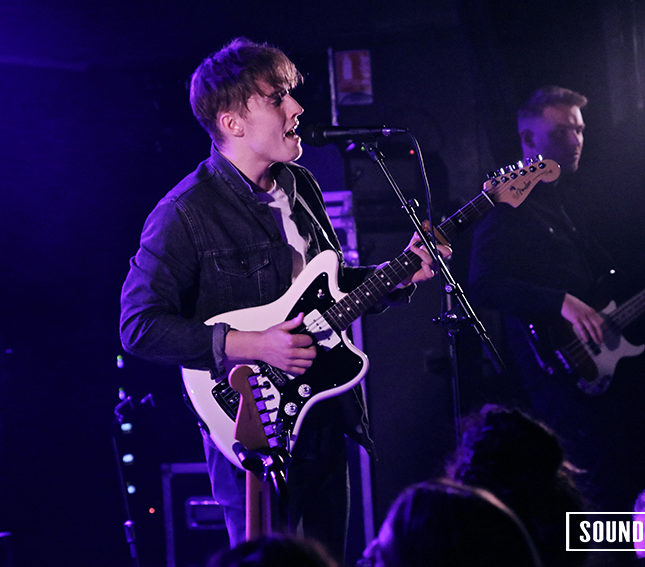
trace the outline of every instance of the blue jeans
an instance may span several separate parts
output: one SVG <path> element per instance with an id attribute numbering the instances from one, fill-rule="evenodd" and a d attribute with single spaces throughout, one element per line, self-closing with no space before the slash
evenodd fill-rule
<path id="1" fill-rule="evenodd" d="M 287 509 L 288 523 L 287 530 L 320 541 L 337 560 L 342 562 L 344 558 L 349 512 L 349 479 L 344 435 L 339 420 L 329 419 L 322 402 L 312 409 L 304 423 L 293 453 L 293 458 L 287 469 Z M 231 547 L 245 540 L 245 473 L 231 464 L 217 449 L 207 435 L 203 433 L 206 458 L 214 497 L 223 508 Z"/>

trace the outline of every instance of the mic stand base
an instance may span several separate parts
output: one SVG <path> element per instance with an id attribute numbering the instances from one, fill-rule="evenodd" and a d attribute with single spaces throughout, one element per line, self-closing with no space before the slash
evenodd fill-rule
<path id="1" fill-rule="evenodd" d="M 242 465 L 247 470 L 246 485 L 247 511 L 247 539 L 252 539 L 258 536 L 272 531 L 272 519 L 277 523 L 277 529 L 281 531 L 288 528 L 288 493 L 286 481 L 286 470 L 291 459 L 287 451 L 281 448 L 276 449 L 265 452 L 246 449 L 238 441 L 233 447 Z M 271 494 L 268 489 L 270 480 L 272 486 L 277 506 L 276 513 L 272 514 Z"/>

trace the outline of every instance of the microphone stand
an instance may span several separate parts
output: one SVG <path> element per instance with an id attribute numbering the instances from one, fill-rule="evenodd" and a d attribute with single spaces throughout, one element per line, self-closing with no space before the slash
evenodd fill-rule
<path id="1" fill-rule="evenodd" d="M 241 442 L 237 441 L 232 445 L 234 450 L 247 474 L 253 474 L 261 482 L 272 481 L 278 512 L 265 519 L 269 529 L 273 519 L 277 520 L 279 532 L 288 529 L 288 490 L 286 482 L 286 471 L 292 456 L 283 448 L 271 449 L 250 450 L 243 446 Z M 258 529 L 258 523 L 264 523 L 261 519 L 257 519 L 255 524 L 249 529 L 253 530 Z M 247 536 L 257 537 L 262 533 L 247 533 Z M 247 509 L 249 505 L 247 493 Z"/>
<path id="2" fill-rule="evenodd" d="M 461 286 L 454 278 L 438 250 L 436 246 L 432 224 L 427 234 L 415 211 L 416 201 L 406 199 L 386 165 L 384 156 L 373 142 L 362 141 L 361 147 L 378 167 L 399 199 L 417 234 L 433 260 L 435 270 L 437 267 L 444 284 L 443 288 L 448 298 L 449 311 L 434 321 L 442 323 L 447 330 L 450 341 L 449 353 L 451 364 L 451 372 L 453 399 L 453 407 L 457 444 L 461 440 L 461 426 L 459 392 L 459 378 L 456 351 L 456 335 L 459 331 L 460 326 L 468 322 L 475 331 L 481 342 L 484 351 L 490 360 L 496 372 L 500 375 L 504 368 L 502 359 L 489 336 L 483 324 L 478 318 L 466 297 Z M 461 317 L 453 310 L 451 299 L 455 299 L 463 314 Z M 420 150 L 417 143 L 417 155 L 421 156 Z M 428 210 L 430 222 L 432 218 Z"/>

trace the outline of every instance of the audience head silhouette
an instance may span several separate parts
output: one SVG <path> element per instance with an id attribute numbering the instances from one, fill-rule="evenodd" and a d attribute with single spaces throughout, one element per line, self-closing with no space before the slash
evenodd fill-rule
<path id="1" fill-rule="evenodd" d="M 392 505 L 376 539 L 366 549 L 362 564 L 383 567 L 489 567 L 512 566 L 533 567 L 541 564 L 532 542 L 525 528 L 512 511 L 488 491 L 455 483 L 444 479 L 414 485 L 404 490 Z"/>
<path id="2" fill-rule="evenodd" d="M 462 441 L 452 461 L 446 468 L 447 476 L 459 482 L 484 488 L 493 493 L 518 515 L 531 535 L 546 565 L 575 565 L 583 563 L 587 554 L 566 553 L 565 548 L 565 513 L 585 511 L 584 500 L 573 481 L 573 474 L 578 470 L 565 460 L 562 447 L 557 437 L 548 427 L 516 409 L 508 409 L 494 405 L 486 405 L 479 412 L 468 417 L 464 422 Z"/>
<path id="3" fill-rule="evenodd" d="M 337 563 L 331 558 L 323 546 L 316 541 L 283 534 L 272 534 L 242 543 L 229 550 L 222 551 L 210 558 L 207 567 L 338 567 Z"/>

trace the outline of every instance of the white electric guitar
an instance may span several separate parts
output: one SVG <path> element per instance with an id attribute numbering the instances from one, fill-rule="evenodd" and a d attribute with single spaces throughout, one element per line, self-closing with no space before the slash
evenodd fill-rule
<path id="1" fill-rule="evenodd" d="M 339 261 L 336 252 L 329 250 L 321 253 L 310 262 L 284 295 L 270 304 L 220 314 L 206 321 L 209 326 L 222 321 L 241 331 L 261 331 L 292 318 L 302 311 L 305 315 L 303 325 L 295 333 L 306 333 L 314 338 L 317 352 L 313 365 L 302 376 L 295 376 L 262 362 L 231 369 L 230 378 L 216 382 L 209 371 L 183 368 L 182 373 L 188 400 L 219 449 L 237 467 L 242 468 L 239 457 L 233 447 L 240 438 L 241 421 L 261 420 L 267 443 L 255 443 L 270 448 L 284 448 L 289 454 L 295 445 L 304 418 L 311 407 L 319 401 L 339 395 L 351 389 L 361 381 L 368 369 L 368 358 L 349 339 L 346 331 L 351 323 L 419 269 L 421 261 L 410 249 L 373 273 L 350 293 L 343 293 L 338 286 Z M 550 182 L 559 177 L 560 167 L 555 161 L 538 158 L 507 167 L 489 176 L 480 194 L 435 228 L 437 240 L 448 244 L 455 235 L 498 203 L 503 202 L 518 207 L 539 181 Z M 250 392 L 240 396 L 240 389 L 232 386 L 241 374 L 250 386 Z"/>

